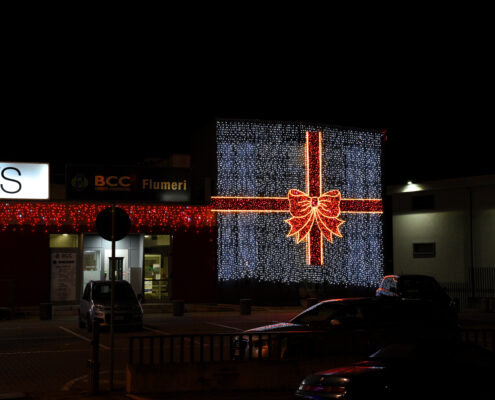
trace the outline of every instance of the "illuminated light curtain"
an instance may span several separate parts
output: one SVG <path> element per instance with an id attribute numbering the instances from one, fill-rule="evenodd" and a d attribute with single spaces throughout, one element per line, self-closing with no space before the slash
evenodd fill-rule
<path id="1" fill-rule="evenodd" d="M 213 210 L 218 209 L 218 277 L 221 282 L 248 278 L 260 281 L 291 283 L 304 281 L 350 286 L 377 286 L 383 273 L 382 227 L 381 206 L 381 136 L 379 132 L 291 123 L 272 123 L 241 121 L 219 121 L 217 125 L 218 197 L 212 200 Z M 296 243 L 293 238 L 287 236 L 289 228 L 286 220 L 291 216 L 287 209 L 289 191 L 296 189 L 303 192 L 308 190 L 307 180 L 308 140 L 316 140 L 315 132 L 321 139 L 321 185 L 321 194 L 338 189 L 342 198 L 340 206 L 344 222 L 340 228 L 343 237 L 322 241 L 321 263 L 309 265 L 305 254 L 307 243 Z M 235 203 L 235 207 L 245 202 L 246 212 L 225 212 Z M 249 211 L 250 207 L 259 208 L 257 212 Z M 310 198 L 319 195 L 307 192 Z"/>
<path id="2" fill-rule="evenodd" d="M 99 212 L 110 205 L 109 204 L 95 203 L 47 202 L 10 202 L 0 203 L 0 231 L 45 231 L 50 233 L 65 232 L 94 232 L 96 218 Z M 210 207 L 200 206 L 178 206 L 156 205 L 121 204 L 117 205 L 127 212 L 131 221 L 131 231 L 137 233 L 145 233 L 201 230 L 206 228 L 213 230 L 216 224 L 215 216 L 211 211 Z"/>

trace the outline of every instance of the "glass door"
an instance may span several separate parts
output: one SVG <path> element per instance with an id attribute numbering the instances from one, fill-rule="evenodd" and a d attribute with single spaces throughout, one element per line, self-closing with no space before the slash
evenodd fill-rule
<path id="1" fill-rule="evenodd" d="M 163 253 L 149 253 L 144 255 L 144 294 L 145 300 L 152 302 L 158 302 L 165 301 L 168 297 L 168 287 L 169 283 L 168 278 L 168 256 Z"/>
<path id="2" fill-rule="evenodd" d="M 115 280 L 122 280 L 123 278 L 123 262 L 124 258 L 122 257 L 115 257 L 114 262 L 114 268 Z M 109 265 L 112 266 L 112 257 L 109 257 Z M 111 278 L 112 277 L 108 278 L 111 279 Z"/>

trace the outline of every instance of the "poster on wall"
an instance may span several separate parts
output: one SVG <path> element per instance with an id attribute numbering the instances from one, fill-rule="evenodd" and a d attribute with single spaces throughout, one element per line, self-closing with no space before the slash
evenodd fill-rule
<path id="1" fill-rule="evenodd" d="M 73 252 L 52 252 L 51 257 L 51 302 L 59 302 L 76 301 L 76 279 L 77 257 L 77 253 Z"/>

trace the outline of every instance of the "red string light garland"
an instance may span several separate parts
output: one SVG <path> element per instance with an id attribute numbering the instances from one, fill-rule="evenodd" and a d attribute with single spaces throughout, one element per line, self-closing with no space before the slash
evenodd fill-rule
<path id="1" fill-rule="evenodd" d="M 61 233 L 94 232 L 96 218 L 99 212 L 110 205 L 102 203 L 39 202 L 6 202 L 0 204 L 0 231 L 7 231 L 38 231 L 42 230 L 48 233 Z M 159 205 L 127 204 L 117 205 L 128 213 L 131 221 L 131 233 L 156 233 L 178 231 L 196 230 L 213 228 L 216 224 L 215 216 L 210 206 L 181 206 Z"/>

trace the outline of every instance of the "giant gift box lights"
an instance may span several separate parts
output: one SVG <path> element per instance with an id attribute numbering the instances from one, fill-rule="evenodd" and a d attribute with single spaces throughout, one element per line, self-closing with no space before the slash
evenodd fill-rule
<path id="1" fill-rule="evenodd" d="M 220 282 L 246 278 L 262 281 L 290 283 L 304 281 L 349 286 L 377 286 L 383 273 L 381 176 L 381 132 L 292 123 L 277 123 L 237 121 L 218 121 L 217 129 L 218 195 L 212 199 L 212 208 L 217 212 L 218 236 L 218 273 Z"/>

